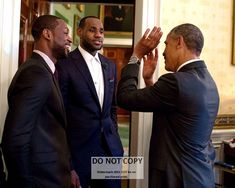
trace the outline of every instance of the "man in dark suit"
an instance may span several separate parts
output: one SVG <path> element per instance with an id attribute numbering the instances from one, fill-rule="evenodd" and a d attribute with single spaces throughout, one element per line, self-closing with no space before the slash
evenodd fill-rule
<path id="1" fill-rule="evenodd" d="M 133 54 L 128 65 L 123 68 L 120 83 L 119 81 L 117 96 L 119 105 L 124 108 L 135 111 L 153 112 L 153 124 L 150 144 L 149 159 L 149 187 L 152 188 L 210 188 L 214 187 L 213 162 L 215 158 L 215 152 L 210 139 L 211 134 L 216 116 L 218 111 L 219 101 L 219 97 L 216 85 L 213 79 L 208 71 L 204 61 L 200 59 L 200 54 L 203 47 L 204 39 L 202 34 L 199 28 L 191 24 L 182 24 L 172 29 L 168 35 L 165 42 L 166 46 L 163 55 L 165 59 L 165 69 L 174 72 L 162 75 L 157 82 L 153 83 L 153 73 L 156 67 L 158 56 L 157 50 L 155 50 L 155 55 L 152 51 L 158 44 L 162 35 L 161 29 L 156 27 L 149 33 L 148 29 L 135 47 Z M 144 58 L 143 75 L 146 87 L 142 89 L 137 89 L 140 59 Z"/>
<path id="2" fill-rule="evenodd" d="M 66 117 L 63 102 L 58 83 L 54 75 L 56 59 L 65 57 L 68 51 L 71 41 L 66 23 L 60 18 L 50 15 L 44 15 L 36 19 L 32 27 L 32 35 L 35 41 L 34 51 L 29 59 L 25 63 L 20 66 L 11 83 L 8 92 L 8 97 L 9 109 L 6 117 L 3 134 L 2 145 L 3 153 L 8 173 L 7 184 L 9 188 L 31 188 L 35 187 L 46 188 L 69 188 L 71 179 L 70 172 L 70 155 L 66 135 Z"/>
<path id="3" fill-rule="evenodd" d="M 69 55 L 67 59 L 60 61 L 57 65 L 59 76 L 59 82 L 65 104 L 68 123 L 68 136 L 72 157 L 72 164 L 76 173 L 78 174 L 82 188 L 94 187 L 111 188 L 121 188 L 120 180 L 91 180 L 91 157 L 100 156 L 123 156 L 123 149 L 118 132 L 117 121 L 115 92 L 116 88 L 116 69 L 115 64 L 97 52 L 102 48 L 104 36 L 104 32 L 103 25 L 97 17 L 89 16 L 90 17 L 85 17 L 80 21 L 77 33 L 80 38 L 80 45 L 73 51 Z"/>

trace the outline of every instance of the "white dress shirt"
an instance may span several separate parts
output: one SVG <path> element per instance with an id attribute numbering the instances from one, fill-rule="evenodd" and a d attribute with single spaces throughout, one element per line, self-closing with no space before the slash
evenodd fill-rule
<path id="1" fill-rule="evenodd" d="M 200 59 L 193 59 L 188 61 L 187 61 L 179 66 L 176 72 L 177 72 L 184 66 L 188 64 L 192 63 L 196 61 L 200 61 Z"/>
<path id="2" fill-rule="evenodd" d="M 34 50 L 32 51 L 40 55 L 45 61 L 51 70 L 54 75 L 55 69 L 55 65 L 51 59 L 44 53 L 38 50 Z"/>
<path id="3" fill-rule="evenodd" d="M 104 86 L 103 73 L 101 63 L 98 56 L 98 54 L 97 52 L 95 56 L 93 56 L 89 53 L 86 51 L 79 45 L 78 48 L 86 62 L 91 75 L 94 83 L 99 100 L 101 108 L 102 109 L 104 97 Z"/>

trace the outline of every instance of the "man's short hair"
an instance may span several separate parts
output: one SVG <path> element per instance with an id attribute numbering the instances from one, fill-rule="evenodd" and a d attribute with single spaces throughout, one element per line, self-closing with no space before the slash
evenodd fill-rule
<path id="1" fill-rule="evenodd" d="M 182 36 L 186 45 L 190 51 L 191 51 L 197 54 L 198 55 L 200 55 L 201 52 L 204 44 L 204 39 L 203 35 L 201 31 L 198 27 L 194 25 L 189 23 L 185 23 L 177 26 L 171 30 L 169 34 L 172 38 L 176 38 L 180 36 Z"/>
<path id="2" fill-rule="evenodd" d="M 91 18 L 93 18 L 100 19 L 96 16 L 85 16 L 87 17 L 83 17 L 80 21 L 78 25 L 78 28 L 84 28 L 86 19 Z"/>
<path id="3" fill-rule="evenodd" d="M 32 31 L 31 32 L 34 39 L 36 41 L 40 39 L 42 32 L 45 29 L 54 30 L 58 24 L 59 24 L 57 20 L 62 18 L 59 18 L 59 17 L 52 15 L 43 15 L 37 18 L 36 19 L 33 23 L 32 27 Z"/>

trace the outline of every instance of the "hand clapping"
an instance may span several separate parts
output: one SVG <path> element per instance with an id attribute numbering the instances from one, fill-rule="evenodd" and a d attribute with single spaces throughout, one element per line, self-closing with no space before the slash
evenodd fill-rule
<path id="1" fill-rule="evenodd" d="M 133 53 L 133 55 L 141 59 L 146 55 L 150 53 L 150 52 L 156 48 L 159 43 L 163 33 L 162 32 L 160 27 L 156 27 L 156 26 L 150 31 L 150 29 L 147 29 L 142 37 L 138 42 L 135 47 Z"/>

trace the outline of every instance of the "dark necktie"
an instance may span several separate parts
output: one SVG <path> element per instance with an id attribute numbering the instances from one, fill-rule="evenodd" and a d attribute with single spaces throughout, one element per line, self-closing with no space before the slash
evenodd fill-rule
<path id="1" fill-rule="evenodd" d="M 55 78 L 58 82 L 58 72 L 55 68 L 54 75 Z"/>

